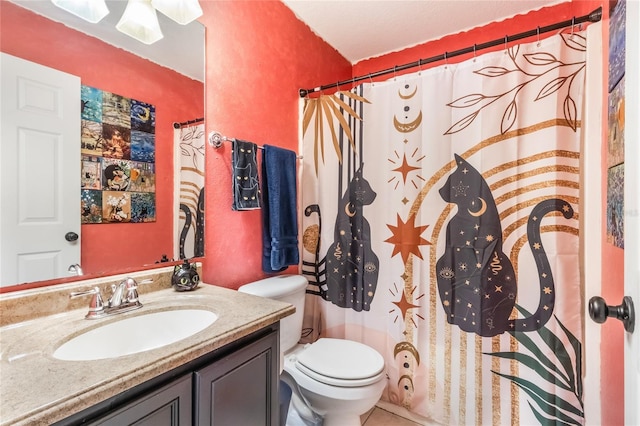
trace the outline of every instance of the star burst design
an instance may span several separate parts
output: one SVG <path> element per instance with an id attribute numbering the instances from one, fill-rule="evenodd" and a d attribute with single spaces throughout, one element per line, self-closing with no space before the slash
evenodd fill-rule
<path id="1" fill-rule="evenodd" d="M 397 172 L 401 175 L 402 183 L 406 185 L 409 174 L 412 172 L 418 171 L 415 175 L 416 178 L 423 181 L 425 180 L 419 173 L 421 167 L 410 164 L 409 163 L 406 153 L 403 153 L 402 161 L 399 166 L 390 170 L 393 172 Z M 416 164 L 425 158 L 424 155 L 418 158 L 414 158 L 418 152 L 417 148 L 411 153 L 410 157 L 416 161 Z M 393 164 L 398 164 L 400 157 L 398 153 L 394 151 L 396 159 L 391 158 L 387 159 Z M 396 181 L 395 182 L 394 190 L 398 188 L 400 181 L 395 176 L 388 180 L 389 183 Z M 412 177 L 410 181 L 417 190 L 418 185 Z"/>
<path id="2" fill-rule="evenodd" d="M 417 327 L 417 322 L 413 319 L 413 315 L 417 316 L 420 320 L 424 320 L 424 317 L 419 314 L 415 311 L 409 312 L 410 309 L 416 308 L 420 308 L 421 305 L 418 305 L 412 302 L 413 297 L 408 298 L 405 289 L 400 289 L 394 282 L 393 288 L 389 289 L 391 294 L 395 297 L 399 295 L 399 300 L 390 302 L 396 306 L 388 312 L 391 314 L 396 313 L 394 323 L 398 321 L 401 317 L 405 324 L 407 321 L 415 327 Z M 416 303 L 420 299 L 426 295 L 422 292 L 415 300 Z M 416 289 L 415 285 L 409 293 L 411 297 Z M 410 315 L 407 316 L 408 311 Z"/>
<path id="3" fill-rule="evenodd" d="M 427 229 L 429 225 L 419 226 L 415 226 L 415 215 L 411 215 L 406 222 L 403 222 L 399 214 L 397 217 L 397 226 L 387 224 L 393 235 L 385 241 L 394 245 L 392 257 L 400 253 L 404 262 L 407 262 L 410 254 L 415 254 L 418 258 L 423 259 L 419 247 L 422 245 L 431 245 L 431 243 L 420 236 Z"/>

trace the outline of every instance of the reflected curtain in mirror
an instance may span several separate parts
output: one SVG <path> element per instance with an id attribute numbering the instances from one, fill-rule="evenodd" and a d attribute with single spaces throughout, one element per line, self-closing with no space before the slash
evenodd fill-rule
<path id="1" fill-rule="evenodd" d="M 204 256 L 204 186 L 205 148 L 204 123 L 174 130 L 174 142 L 180 149 L 180 199 L 177 237 L 180 259 Z"/>

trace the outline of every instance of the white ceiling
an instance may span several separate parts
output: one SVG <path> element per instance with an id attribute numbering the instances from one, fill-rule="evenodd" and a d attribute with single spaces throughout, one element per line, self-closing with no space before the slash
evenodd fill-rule
<path id="1" fill-rule="evenodd" d="M 569 0 L 282 0 L 288 7 L 319 36 L 332 46 L 352 63 L 402 49 L 464 31 L 495 21 L 500 21 L 528 11 L 564 2 Z M 478 40 L 479 44 L 490 40 Z"/>

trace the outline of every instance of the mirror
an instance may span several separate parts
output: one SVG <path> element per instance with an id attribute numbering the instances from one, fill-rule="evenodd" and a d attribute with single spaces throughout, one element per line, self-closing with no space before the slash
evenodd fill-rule
<path id="1" fill-rule="evenodd" d="M 183 27 L 157 12 L 164 38 L 153 45 L 145 45 L 117 31 L 115 27 L 126 6 L 126 1 L 107 1 L 110 14 L 97 24 L 91 24 L 54 6 L 50 0 L 13 0 L 1 2 L 0 51 L 36 63 L 81 77 L 81 84 L 154 105 L 156 110 L 155 127 L 155 195 L 156 220 L 148 223 L 81 224 L 81 265 L 85 276 L 71 276 L 63 281 L 115 274 L 156 266 L 165 254 L 170 260 L 175 257 L 177 238 L 174 229 L 178 214 L 175 163 L 178 150 L 174 141 L 174 123 L 192 122 L 204 116 L 204 27 L 197 20 Z M 2 290 L 23 288 L 61 282 L 55 280 L 36 283 L 2 284 Z M 77 199 L 68 201 L 80 205 L 80 193 Z M 78 157 L 69 161 L 78 161 Z"/>

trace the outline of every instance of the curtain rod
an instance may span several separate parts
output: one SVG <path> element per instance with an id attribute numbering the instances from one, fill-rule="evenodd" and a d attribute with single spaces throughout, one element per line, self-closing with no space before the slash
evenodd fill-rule
<path id="1" fill-rule="evenodd" d="M 305 97 L 312 93 L 332 88 L 350 84 L 360 81 L 404 70 L 411 68 L 461 55 L 500 45 L 548 32 L 553 31 L 571 26 L 572 28 L 576 25 L 586 22 L 597 22 L 601 20 L 602 16 L 602 6 L 588 14 L 560 22 L 513 35 L 461 49 L 424 59 L 386 69 L 350 79 L 329 84 L 310 89 L 299 89 L 299 97 Z"/>
<path id="2" fill-rule="evenodd" d="M 175 122 L 173 123 L 173 127 L 176 129 L 178 129 L 184 126 L 191 124 L 199 123 L 204 121 L 204 117 L 200 118 L 197 118 L 193 120 L 189 120 L 184 122 L 179 122 L 181 123 Z"/>

